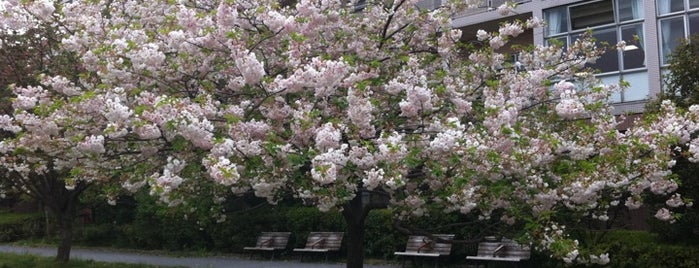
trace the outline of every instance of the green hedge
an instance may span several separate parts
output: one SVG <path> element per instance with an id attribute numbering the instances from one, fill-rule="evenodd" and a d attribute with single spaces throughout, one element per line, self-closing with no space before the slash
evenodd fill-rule
<path id="1" fill-rule="evenodd" d="M 76 243 L 89 246 L 110 246 L 143 249 L 184 250 L 202 250 L 229 253 L 243 253 L 243 247 L 253 245 L 258 234 L 265 231 L 287 231 L 292 233 L 289 248 L 305 246 L 307 234 L 312 231 L 343 231 L 347 229 L 344 220 L 339 212 L 320 212 L 317 208 L 291 205 L 267 206 L 247 211 L 228 214 L 226 221 L 219 223 L 214 222 L 204 223 L 192 218 L 186 219 L 179 213 L 170 213 L 155 205 L 145 202 L 135 207 L 131 215 L 120 213 L 107 213 L 99 211 L 106 208 L 96 209 L 97 223 L 77 226 L 76 231 Z M 404 247 L 406 237 L 393 229 L 391 212 L 384 210 L 375 210 L 370 213 L 366 221 L 367 225 L 365 247 L 367 256 L 382 258 L 393 258 L 393 252 Z"/>
<path id="2" fill-rule="evenodd" d="M 125 208 L 118 207 L 95 207 L 96 223 L 82 226 L 76 230 L 76 243 L 89 246 L 110 246 L 143 249 L 182 250 L 230 253 L 243 253 L 243 247 L 253 245 L 258 234 L 265 231 L 286 231 L 292 233 L 289 248 L 305 246 L 307 234 L 312 231 L 343 231 L 347 230 L 345 221 L 339 212 L 320 212 L 317 208 L 301 206 L 296 204 L 268 205 L 242 212 L 229 213 L 223 223 L 206 222 L 191 215 L 186 219 L 181 213 L 173 212 L 158 206 L 146 196 L 138 196 L 138 205 L 132 208 L 130 213 L 101 211 L 110 209 L 119 211 Z M 367 257 L 382 259 L 395 259 L 394 252 L 404 249 L 407 236 L 398 232 L 394 227 L 393 216 L 390 210 L 372 210 L 367 217 L 364 248 Z M 432 227 L 461 220 L 457 215 L 433 215 L 412 223 L 413 226 Z M 469 246 L 457 243 L 453 248 L 451 260 L 462 261 L 465 256 L 476 252 L 475 245 Z M 459 238 L 470 237 L 480 230 L 461 227 L 433 230 L 437 233 L 454 233 Z M 342 247 L 340 256 L 344 256 L 346 248 Z"/>
<path id="3" fill-rule="evenodd" d="M 138 248 L 143 249 L 182 250 L 228 253 L 243 253 L 242 247 L 253 245 L 258 234 L 265 231 L 287 231 L 293 233 L 288 248 L 304 246 L 307 233 L 313 231 L 343 231 L 347 228 L 339 212 L 322 213 L 315 208 L 290 204 L 274 206 L 267 205 L 257 209 L 227 214 L 227 220 L 221 223 L 211 222 L 202 222 L 204 218 L 184 217 L 181 213 L 169 212 L 149 202 L 142 202 L 133 208 L 133 213 L 116 213 L 114 221 L 104 218 L 105 213 L 95 213 L 104 217 L 97 224 L 83 226 L 78 244 Z M 582 245 L 592 245 L 599 250 L 610 253 L 611 262 L 607 267 L 699 267 L 699 247 L 690 245 L 672 245 L 665 243 L 655 235 L 647 232 L 631 231 L 610 231 L 599 240 L 580 238 Z M 405 245 L 406 236 L 396 231 L 393 225 L 393 218 L 390 210 L 373 210 L 366 219 L 366 234 L 364 247 L 367 258 L 395 259 L 393 252 L 402 250 Z M 465 220 L 454 215 L 432 215 L 412 224 L 425 227 L 436 226 Z M 475 245 L 454 244 L 450 264 L 463 264 L 465 256 L 477 253 Z M 548 254 L 534 252 L 528 267 L 569 267 L 549 258 Z M 480 231 L 476 226 L 434 230 L 435 233 L 454 233 L 461 239 L 470 237 Z M 344 247 L 339 256 L 344 256 Z"/>
<path id="4" fill-rule="evenodd" d="M 41 214 L 37 214 L 31 213 L 32 214 L 18 213 L 0 212 L 0 242 L 9 242 L 42 236 L 45 230 L 44 225 L 44 219 Z"/>
<path id="5" fill-rule="evenodd" d="M 678 268 L 685 267 L 690 268 L 699 267 L 699 247 L 690 245 L 676 245 L 663 242 L 655 235 L 647 232 L 635 231 L 616 231 L 604 240 L 605 246 L 609 247 L 610 260 L 610 267 L 671 267 Z"/>
<path id="6" fill-rule="evenodd" d="M 617 230 L 608 232 L 592 246 L 597 249 L 608 253 L 610 258 L 610 263 L 603 267 L 636 268 L 636 267 L 661 268 L 672 267 L 675 268 L 692 268 L 699 267 L 699 249 L 696 245 L 682 244 L 669 244 L 659 239 L 658 235 L 649 232 L 641 231 Z M 530 267 L 598 267 L 581 265 L 573 266 L 567 266 L 549 258 L 543 253 L 534 253 L 530 262 Z"/>

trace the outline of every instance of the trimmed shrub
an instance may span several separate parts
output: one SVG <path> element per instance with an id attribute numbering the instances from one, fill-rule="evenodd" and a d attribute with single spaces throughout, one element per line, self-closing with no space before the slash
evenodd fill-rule
<path id="1" fill-rule="evenodd" d="M 613 230 L 615 231 L 608 231 L 594 246 L 603 251 L 608 252 L 610 259 L 610 263 L 605 266 L 573 265 L 565 265 L 555 260 L 551 259 L 543 253 L 534 253 L 530 262 L 530 267 L 623 267 L 633 268 L 638 267 L 661 268 L 669 267 L 680 268 L 690 268 L 699 267 L 699 247 L 688 245 L 680 245 L 668 244 L 661 241 L 656 234 L 643 231 Z"/>
<path id="2" fill-rule="evenodd" d="M 0 215 L 0 242 L 9 242 L 42 236 L 44 232 L 44 219 L 42 215 L 37 213 L 23 214 L 25 213 L 12 213 L 2 212 Z"/>
<path id="3" fill-rule="evenodd" d="M 645 232 L 637 231 L 616 231 L 604 240 L 611 258 L 610 267 L 673 267 L 677 268 L 684 267 L 690 268 L 699 267 L 699 247 L 683 245 L 674 245 L 661 242 L 656 235 Z"/>

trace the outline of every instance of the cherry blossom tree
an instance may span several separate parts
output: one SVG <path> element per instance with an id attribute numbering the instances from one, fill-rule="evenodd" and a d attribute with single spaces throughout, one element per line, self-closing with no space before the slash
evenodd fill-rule
<path id="1" fill-rule="evenodd" d="M 538 18 L 504 23 L 497 32 L 464 33 L 450 26 L 450 16 L 480 1 L 444 1 L 443 6 L 433 11 L 418 9 L 415 0 L 369 1 L 361 11 L 347 0 L 305 0 L 283 5 L 271 0 L 196 0 L 160 1 L 97 0 L 64 3 L 8 1 L 5 8 L 32 18 L 20 21 L 16 15 L 3 17 L 4 27 L 30 28 L 37 24 L 50 24 L 62 36 L 59 50 L 73 54 L 83 70 L 74 81 L 60 75 L 44 75 L 39 86 L 15 87 L 14 114 L 0 118 L 0 128 L 15 134 L 0 144 L 3 168 L 25 182 L 54 177 L 69 191 L 86 184 L 110 185 L 115 182 L 132 191 L 146 185 L 166 203 L 181 204 L 201 183 L 215 183 L 233 194 L 252 192 L 273 204 L 289 194 L 323 210 L 340 210 L 347 221 L 348 267 L 362 267 L 364 219 L 375 204 L 364 200 L 371 193 L 385 196 L 398 221 L 437 213 L 463 213 L 485 221 L 496 217 L 505 226 L 522 226 L 518 239 L 567 262 L 604 262 L 608 256 L 584 251 L 559 223 L 558 212 L 604 220 L 610 206 L 639 207 L 646 192 L 668 197 L 668 207 L 658 211 L 656 218 L 673 221 L 672 209 L 685 205 L 685 201 L 673 194 L 679 182 L 669 173 L 677 154 L 699 157 L 698 141 L 691 136 L 697 129 L 698 109 L 677 110 L 671 102 L 664 102 L 659 115 L 650 115 L 622 133 L 616 127 L 624 119 L 613 115 L 609 96 L 621 86 L 601 84 L 585 66 L 604 52 L 585 37 L 566 48 L 537 46 L 517 51 L 519 62 L 511 64 L 500 50 L 525 30 L 542 25 Z M 460 42 L 463 34 L 475 36 L 484 45 L 479 49 Z M 512 11 L 505 5 L 500 13 Z"/>
<path id="2" fill-rule="evenodd" d="M 3 15 L 0 25 L 0 50 L 2 102 L 11 104 L 3 108 L 0 118 L 0 197 L 5 198 L 9 195 L 26 195 L 40 202 L 54 215 L 61 239 L 57 254 L 57 261 L 68 261 L 73 237 L 73 223 L 81 194 L 93 185 L 99 184 L 101 192 L 107 195 L 111 203 L 124 186 L 129 184 L 128 178 L 119 175 L 149 169 L 138 162 L 157 160 L 146 152 L 150 145 L 159 143 L 141 137 L 129 138 L 116 127 L 129 117 L 128 109 L 119 105 L 119 93 L 95 90 L 88 84 L 92 81 L 75 54 L 61 47 L 61 41 L 65 35 L 64 28 L 59 23 L 54 4 L 49 2 L 28 2 L 24 5 L 11 1 L 3 1 L 0 5 Z M 6 92 L 15 95 L 8 99 Z"/>

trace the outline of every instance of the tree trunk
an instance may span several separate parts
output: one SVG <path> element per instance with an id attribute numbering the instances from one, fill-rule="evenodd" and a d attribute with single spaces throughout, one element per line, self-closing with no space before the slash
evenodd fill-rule
<path id="1" fill-rule="evenodd" d="M 346 240 L 347 248 L 347 268 L 363 268 L 364 252 L 365 220 L 372 209 L 386 208 L 389 202 L 388 196 L 385 192 L 369 191 L 362 188 L 352 200 L 344 205 L 342 213 L 348 227 L 348 231 Z"/>
<path id="2" fill-rule="evenodd" d="M 90 184 L 79 182 L 73 190 L 66 189 L 63 181 L 56 179 L 46 188 L 50 189 L 44 195 L 47 201 L 46 203 L 51 211 L 54 215 L 58 233 L 60 237 L 60 241 L 57 250 L 56 261 L 65 263 L 69 261 L 73 239 L 74 229 L 74 222 L 80 195 Z"/>
<path id="3" fill-rule="evenodd" d="M 70 253 L 72 245 L 73 235 L 73 219 L 72 215 L 59 215 L 59 224 L 61 240 L 57 250 L 56 261 L 61 262 L 68 262 L 70 259 Z"/>
<path id="4" fill-rule="evenodd" d="M 345 216 L 348 225 L 347 250 L 347 268 L 363 268 L 364 252 L 364 247 L 365 223 L 364 221 L 365 217 L 350 219 Z"/>
<path id="5" fill-rule="evenodd" d="M 26 186 L 31 190 L 27 191 L 29 195 L 42 203 L 44 207 L 44 211 L 46 218 L 47 228 L 46 230 L 48 234 L 51 221 L 48 216 L 50 215 L 54 217 L 56 226 L 53 231 L 57 231 L 60 236 L 60 241 L 57 249 L 56 262 L 69 262 L 74 230 L 73 222 L 75 218 L 77 207 L 80 201 L 80 196 L 91 184 L 83 181 L 79 181 L 70 189 L 66 188 L 64 178 L 67 178 L 68 174 L 59 172 L 50 167 L 47 173 L 31 173 L 28 181 L 35 183 Z"/>
<path id="6" fill-rule="evenodd" d="M 370 209 L 362 201 L 361 192 L 349 202 L 344 205 L 342 213 L 348 227 L 348 231 L 346 240 L 347 250 L 347 268 L 363 268 L 364 252 L 365 219 Z"/>

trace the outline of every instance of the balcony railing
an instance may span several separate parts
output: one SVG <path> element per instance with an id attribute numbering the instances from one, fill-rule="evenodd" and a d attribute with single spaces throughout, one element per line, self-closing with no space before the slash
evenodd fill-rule
<path id="1" fill-rule="evenodd" d="M 527 2 L 531 2 L 531 0 L 482 0 L 482 3 L 478 7 L 469 9 L 456 15 L 458 17 L 475 14 L 496 10 L 498 7 L 507 2 L 510 2 L 518 4 Z M 441 4 L 442 0 L 423 0 L 418 3 L 419 7 L 431 10 L 438 8 Z"/>
<path id="2" fill-rule="evenodd" d="M 469 9 L 456 15 L 455 17 L 460 17 L 465 16 L 482 13 L 491 11 L 495 11 L 498 7 L 507 2 L 511 2 L 517 4 L 519 4 L 527 2 L 531 2 L 531 0 L 483 0 L 481 5 L 476 8 Z"/>

